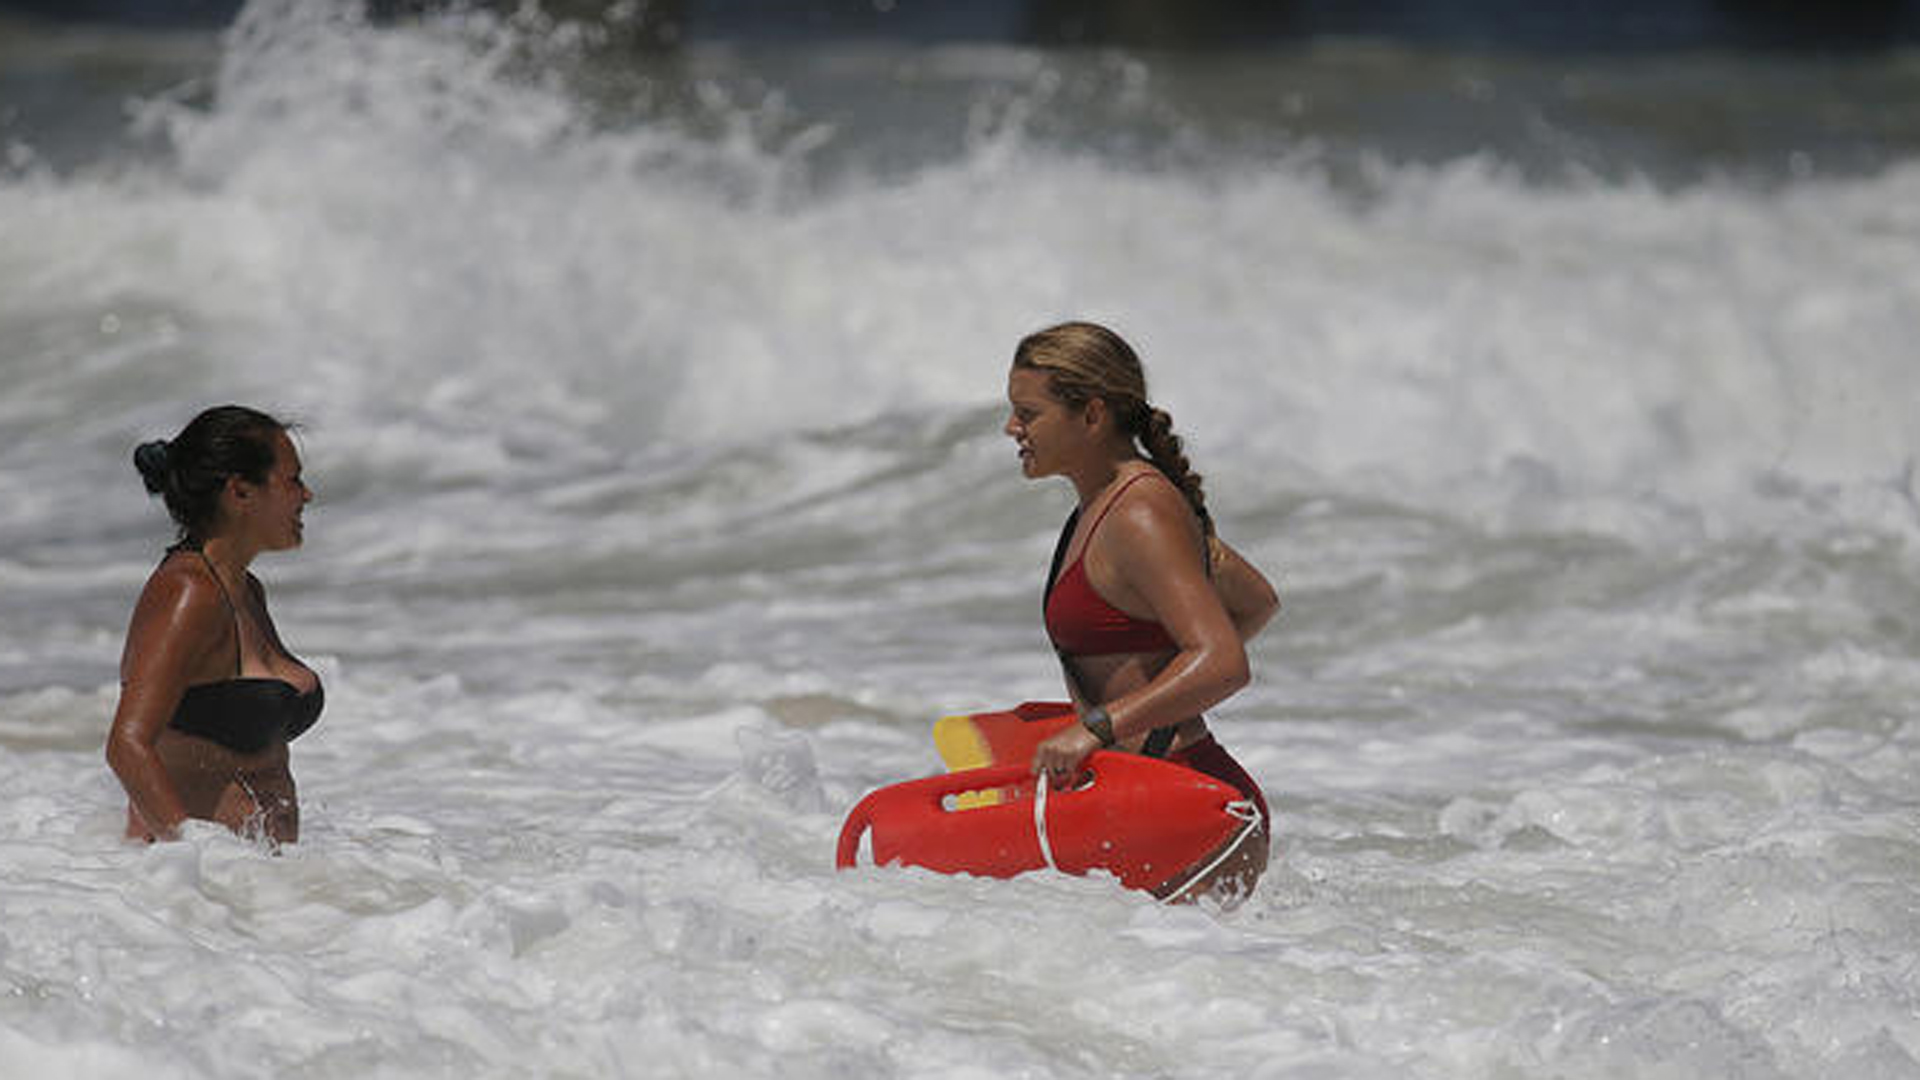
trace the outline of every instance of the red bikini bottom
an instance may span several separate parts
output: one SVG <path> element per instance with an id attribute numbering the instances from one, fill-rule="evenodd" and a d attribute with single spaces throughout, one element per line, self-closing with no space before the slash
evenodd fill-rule
<path id="1" fill-rule="evenodd" d="M 1261 789 L 1240 764 L 1209 734 L 1200 740 L 1169 754 L 1167 760 L 1212 777 L 1235 788 L 1255 803 L 1270 833 L 1272 828 L 1270 811 Z"/>

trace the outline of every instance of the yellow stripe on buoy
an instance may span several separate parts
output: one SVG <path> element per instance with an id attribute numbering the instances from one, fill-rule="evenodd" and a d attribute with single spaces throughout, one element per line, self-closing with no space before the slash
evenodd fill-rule
<path id="1" fill-rule="evenodd" d="M 993 764 L 991 751 L 987 742 L 976 726 L 971 715 L 951 715 L 940 718 L 933 724 L 933 739 L 937 749 L 950 772 L 982 768 Z M 1004 796 L 997 788 L 954 795 L 956 810 L 999 804 Z"/>

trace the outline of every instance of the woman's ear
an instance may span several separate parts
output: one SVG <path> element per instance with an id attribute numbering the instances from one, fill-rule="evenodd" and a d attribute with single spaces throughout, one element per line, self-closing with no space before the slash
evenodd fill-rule
<path id="1" fill-rule="evenodd" d="M 1104 399 L 1096 396 L 1089 399 L 1084 409 L 1083 419 L 1089 430 L 1097 429 L 1109 414 L 1108 406 Z"/>

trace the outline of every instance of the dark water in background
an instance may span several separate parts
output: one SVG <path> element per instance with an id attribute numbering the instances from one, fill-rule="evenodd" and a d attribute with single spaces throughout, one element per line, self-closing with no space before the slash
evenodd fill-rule
<path id="1" fill-rule="evenodd" d="M 1184 3 L 1129 3 L 1112 0 L 981 0 L 963 5 L 891 0 L 659 0 L 619 5 L 602 0 L 551 0 L 548 11 L 587 19 L 619 8 L 619 22 L 634 27 L 654 44 L 693 40 L 870 36 L 913 41 L 994 40 L 1035 44 L 1122 44 L 1151 47 L 1233 46 L 1331 36 L 1366 36 L 1445 45 L 1604 50 L 1689 48 L 1874 49 L 1914 40 L 1920 21 L 1911 0 L 1848 0 L 1815 6 L 1763 0 L 1580 0 L 1543 4 L 1511 0 L 1195 0 Z M 242 7 L 240 0 L 8 0 L 0 9 L 62 21 L 153 27 L 225 26 Z M 377 15 L 396 18 L 454 7 L 434 0 L 373 0 L 368 8 Z"/>
<path id="2" fill-rule="evenodd" d="M 1920 3 L 1880 0 L 1814 6 L 1753 2 L 1523 3 L 1505 0 L 1411 2 L 1138 4 L 1001 0 L 984 4 L 687 2 L 650 4 L 548 3 L 553 18 L 584 32 L 527 62 L 552 77 L 557 69 L 614 125 L 667 116 L 712 126 L 750 116 L 764 139 L 823 122 L 836 134 L 814 164 L 828 170 L 849 158 L 866 168 L 908 167 L 961 153 L 986 93 L 1022 96 L 1026 134 L 1160 168 L 1192 154 L 1264 162 L 1277 153 L 1320 158 L 1351 174 L 1356 160 L 1439 162 L 1484 152 L 1539 179 L 1650 177 L 1667 184 L 1726 174 L 1766 180 L 1875 171 L 1920 147 L 1920 77 L 1912 49 L 1920 37 Z M 128 100 L 160 94 L 200 101 L 217 54 L 215 36 L 240 9 L 234 1 L 13 3 L 0 5 L 0 130 L 17 165 L 29 147 L 39 160 L 64 169 L 139 146 L 124 130 Z M 1038 86 L 1039 66 L 1009 61 L 999 78 L 940 58 L 975 46 L 1056 49 Z M 372 16 L 398 23 L 460 9 L 459 5 L 375 3 Z"/>

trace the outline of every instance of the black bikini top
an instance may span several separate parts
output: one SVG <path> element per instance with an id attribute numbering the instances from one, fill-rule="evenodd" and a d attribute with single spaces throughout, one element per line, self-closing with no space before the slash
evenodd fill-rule
<path id="1" fill-rule="evenodd" d="M 324 691 L 317 679 L 313 690 L 303 693 L 286 680 L 275 677 L 240 677 L 239 614 L 219 577 L 208 560 L 208 566 L 234 619 L 236 651 L 236 676 L 231 679 L 191 686 L 185 691 L 168 726 L 184 733 L 212 741 L 240 754 L 258 753 L 279 741 L 292 741 L 316 722 L 324 706 Z"/>

